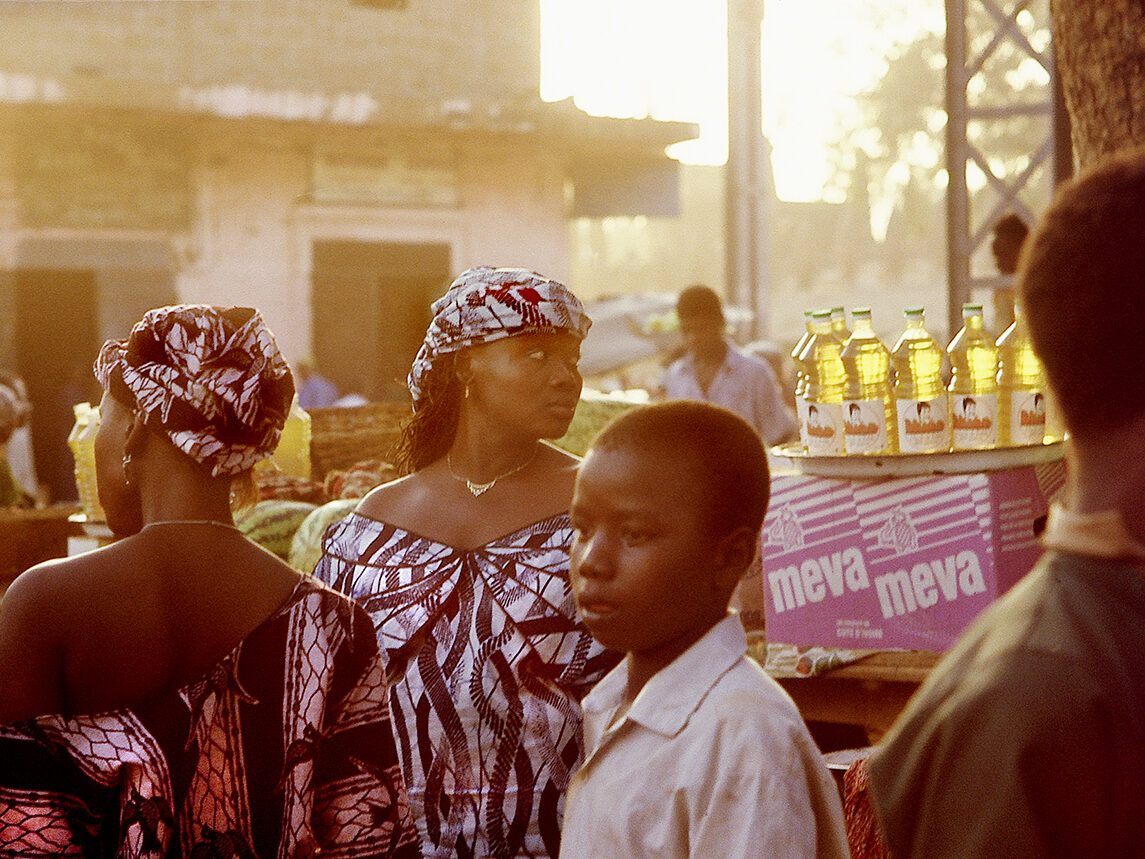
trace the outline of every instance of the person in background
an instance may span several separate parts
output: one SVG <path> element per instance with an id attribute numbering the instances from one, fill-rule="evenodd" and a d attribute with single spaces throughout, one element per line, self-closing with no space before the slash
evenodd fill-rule
<path id="1" fill-rule="evenodd" d="M 579 614 L 599 643 L 628 655 L 584 699 L 587 758 L 570 783 L 561 859 L 661 857 L 816 857 L 849 857 L 839 793 L 791 697 L 748 656 L 744 628 L 728 606 L 733 590 L 754 557 L 770 491 L 766 453 L 757 434 L 743 419 L 716 405 L 681 401 L 638 407 L 615 418 L 597 435 L 580 467 L 570 513 L 574 529 L 571 574 Z"/>
<path id="2" fill-rule="evenodd" d="M 299 406 L 306 410 L 314 408 L 325 408 L 334 406 L 339 397 L 337 386 L 319 372 L 315 360 L 311 356 L 307 356 L 297 362 L 296 372 L 299 383 L 297 393 Z"/>
<path id="3" fill-rule="evenodd" d="M 1013 279 L 1017 270 L 1022 247 L 1028 236 L 1029 228 L 1025 221 L 1015 212 L 1008 212 L 995 223 L 991 245 L 991 249 L 998 272 L 1007 282 L 993 291 L 992 302 L 995 328 L 999 333 L 1005 330 L 1014 320 L 1014 298 Z"/>
<path id="4" fill-rule="evenodd" d="M 13 387 L 0 380 L 0 509 L 11 507 L 30 507 L 34 505 L 34 499 L 17 477 L 9 459 L 9 444 L 15 432 L 26 423 L 27 410 L 27 400 Z"/>
<path id="5" fill-rule="evenodd" d="M 567 779 L 582 757 L 580 697 L 615 662 L 577 621 L 568 578 L 570 529 L 568 511 L 578 459 L 542 440 L 562 437 L 571 422 L 581 392 L 580 345 L 591 324 L 579 301 L 563 284 L 523 269 L 479 267 L 464 271 L 432 306 L 434 317 L 408 377 L 414 413 L 403 428 L 397 465 L 406 476 L 370 491 L 352 515 L 328 530 L 314 576 L 357 599 L 372 614 L 392 682 L 391 701 L 410 798 L 425 857 L 556 857 Z"/>
<path id="6" fill-rule="evenodd" d="M 936 668 L 869 761 L 871 796 L 894 857 L 1140 857 L 1145 841 L 1145 518 L 1145 354 L 1139 343 L 1140 312 L 1145 303 L 1145 149 L 1110 156 L 1062 186 L 1025 247 L 1018 280 L 1019 298 L 1033 342 L 1070 433 L 1066 445 L 1069 482 L 1064 503 L 1052 506 L 1042 539 L 1046 552 L 1030 573 L 975 621 Z"/>
<path id="7" fill-rule="evenodd" d="M 6 389 L 6 394 L 11 402 L 12 415 L 11 430 L 7 443 L 6 457 L 11 476 L 19 490 L 34 503 L 41 493 L 36 476 L 30 429 L 30 419 L 32 406 L 24 380 L 17 375 L 0 370 L 0 388 Z M 0 459 L 5 458 L 0 453 Z"/>
<path id="8" fill-rule="evenodd" d="M 36 566 L 17 577 L 0 604 L 0 724 L 0 760 L 0 838 L 5 855 L 164 856 L 264 856 L 359 855 L 413 859 L 419 854 L 387 710 L 383 666 L 368 616 L 344 597 L 297 573 L 234 528 L 231 494 L 248 485 L 251 466 L 274 451 L 292 400 L 294 383 L 272 335 L 254 309 L 179 305 L 150 310 L 124 340 L 107 341 L 96 359 L 95 374 L 104 390 L 95 452 L 99 497 L 110 529 L 122 539 L 103 548 Z"/>
<path id="9" fill-rule="evenodd" d="M 686 353 L 670 365 L 665 375 L 663 388 L 666 398 L 699 400 L 722 406 L 741 416 L 754 428 L 767 445 L 774 445 L 795 439 L 798 434 L 798 426 L 770 363 L 766 360 L 749 354 L 730 343 L 725 335 L 726 323 L 720 298 L 710 287 L 694 285 L 682 290 L 677 299 L 676 312 Z"/>

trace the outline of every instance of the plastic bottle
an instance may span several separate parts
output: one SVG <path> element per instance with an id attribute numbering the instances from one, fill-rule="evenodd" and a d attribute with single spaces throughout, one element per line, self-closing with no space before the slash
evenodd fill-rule
<path id="1" fill-rule="evenodd" d="M 813 310 L 804 311 L 805 331 L 792 350 L 791 355 L 795 369 L 795 398 L 798 414 L 798 404 L 803 397 L 806 384 L 806 369 L 800 357 L 802 351 L 813 335 Z"/>
<path id="2" fill-rule="evenodd" d="M 841 343 L 845 343 L 851 332 L 847 329 L 846 312 L 844 306 L 835 306 L 830 309 L 832 330 L 836 337 Z"/>
<path id="3" fill-rule="evenodd" d="M 813 313 L 813 335 L 799 355 L 806 369 L 807 377 L 799 414 L 801 439 L 810 456 L 832 456 L 845 454 L 842 413 L 843 388 L 845 375 L 841 358 L 842 345 L 831 330 L 831 311 L 824 310 Z"/>
<path id="4" fill-rule="evenodd" d="M 998 352 L 993 340 L 984 329 L 982 304 L 968 303 L 963 305 L 963 326 L 950 342 L 948 348 L 953 374 L 949 385 L 952 432 L 952 447 L 956 450 L 989 449 L 998 445 L 998 407 L 997 386 Z"/>
<path id="5" fill-rule="evenodd" d="M 100 419 L 98 407 L 93 407 L 87 401 L 73 405 L 75 421 L 68 437 L 68 443 L 73 456 L 77 491 L 85 518 L 88 522 L 101 522 L 107 520 L 99 501 L 96 474 L 94 446 L 95 437 L 98 432 Z"/>
<path id="6" fill-rule="evenodd" d="M 1019 307 L 1015 307 L 1015 320 L 996 341 L 998 356 L 997 384 L 998 392 L 998 446 L 1034 445 L 1043 443 L 1046 430 L 1046 388 L 1043 367 L 1034 350 Z"/>
<path id="7" fill-rule="evenodd" d="M 948 394 L 942 383 L 941 372 L 944 354 L 942 348 L 926 330 L 924 308 L 916 306 L 905 309 L 906 327 L 892 350 L 892 361 L 895 371 L 895 393 L 899 450 L 903 453 L 928 453 L 948 450 L 950 444 L 950 424 Z"/>
<path id="8" fill-rule="evenodd" d="M 852 309 L 853 332 L 845 343 L 841 356 L 846 374 L 843 405 L 845 448 L 847 455 L 897 452 L 897 422 L 890 372 L 890 352 L 873 331 L 869 306 Z"/>
<path id="9" fill-rule="evenodd" d="M 264 467 L 273 467 L 282 473 L 310 480 L 311 472 L 310 447 L 311 441 L 311 419 L 309 413 L 302 408 L 295 396 L 278 444 L 272 456 L 257 465 Z"/>

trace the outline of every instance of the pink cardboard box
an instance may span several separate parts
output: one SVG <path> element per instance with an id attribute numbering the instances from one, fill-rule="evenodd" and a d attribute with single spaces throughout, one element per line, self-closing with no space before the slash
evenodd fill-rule
<path id="1" fill-rule="evenodd" d="M 1047 513 L 1047 500 L 1064 485 L 1065 465 L 1060 461 L 999 471 L 869 480 L 843 479 L 802 474 L 773 476 L 771 500 L 762 535 L 766 632 L 768 640 L 782 643 L 850 648 L 946 650 L 977 615 L 1029 571 L 1042 552 L 1035 530 Z"/>

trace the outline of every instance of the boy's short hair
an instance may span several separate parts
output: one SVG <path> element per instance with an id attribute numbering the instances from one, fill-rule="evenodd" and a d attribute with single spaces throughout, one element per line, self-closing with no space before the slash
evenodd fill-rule
<path id="1" fill-rule="evenodd" d="M 1109 427 L 1123 426 L 1145 412 L 1145 350 L 1141 345 L 1142 314 L 1145 310 L 1145 148 L 1125 151 L 1101 161 L 1059 188 L 1055 198 L 1025 245 L 1019 276 L 1019 295 L 1034 346 L 1045 367 L 1049 383 L 1058 398 L 1065 422 L 1073 435 L 1095 439 Z"/>
<path id="2" fill-rule="evenodd" d="M 631 409 L 611 420 L 594 439 L 591 448 L 597 450 L 621 450 L 657 457 L 666 472 L 691 465 L 688 475 L 698 475 L 706 483 L 701 494 L 706 503 L 709 522 L 715 535 L 723 536 L 741 527 L 759 531 L 767 510 L 770 492 L 770 478 L 766 452 L 757 432 L 744 420 L 727 409 L 700 401 L 675 400 Z"/>

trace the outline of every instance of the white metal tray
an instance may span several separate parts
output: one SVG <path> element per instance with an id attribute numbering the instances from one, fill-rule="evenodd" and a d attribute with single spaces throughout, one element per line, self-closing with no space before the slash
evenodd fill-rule
<path id="1" fill-rule="evenodd" d="M 1064 457 L 1064 444 L 1061 438 L 1038 445 L 922 454 L 885 454 L 842 456 L 809 456 L 800 444 L 791 444 L 773 447 L 769 451 L 772 464 L 781 466 L 789 463 L 793 471 L 824 477 L 864 479 L 887 477 L 905 477 L 938 474 L 960 474 L 1002 470 L 1057 461 Z"/>

